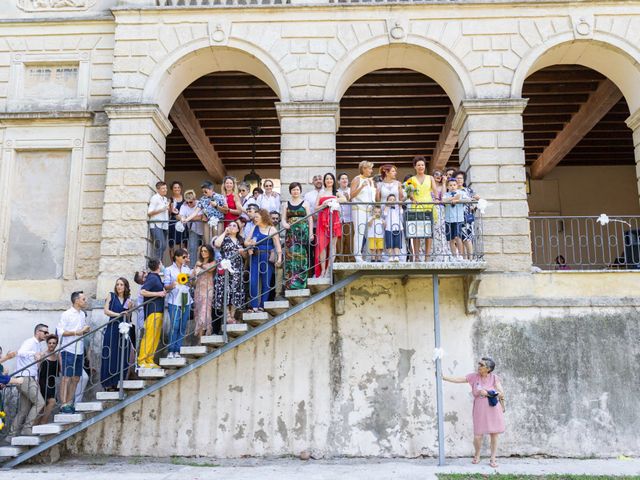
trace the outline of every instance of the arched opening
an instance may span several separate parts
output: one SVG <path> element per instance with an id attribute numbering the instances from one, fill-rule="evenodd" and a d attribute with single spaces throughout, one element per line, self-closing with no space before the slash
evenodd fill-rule
<path id="1" fill-rule="evenodd" d="M 212 180 L 219 188 L 220 174 L 233 176 L 240 182 L 253 170 L 263 179 L 267 178 L 274 179 L 276 190 L 279 186 L 280 148 L 280 127 L 275 106 L 279 96 L 263 81 L 247 73 L 236 71 L 225 71 L 208 74 L 196 80 L 183 91 L 169 113 L 169 117 L 174 127 L 167 139 L 165 170 L 166 182 L 180 180 L 186 189 L 195 189 L 197 193 L 203 180 Z M 203 151 L 198 145 L 198 140 L 207 140 L 211 150 Z M 220 164 L 221 170 L 210 164 L 202 156 L 211 156 L 213 151 L 216 156 L 209 161 Z M 183 117 L 192 112 L 191 122 Z M 198 130 L 205 136 L 199 138 Z"/>
<path id="2" fill-rule="evenodd" d="M 454 106 L 444 89 L 433 79 L 421 73 L 405 68 L 386 68 L 367 73 L 354 81 L 346 90 L 340 101 L 340 127 L 337 133 L 336 163 L 338 171 L 346 171 L 352 177 L 356 175 L 359 162 L 367 160 L 379 166 L 388 162 L 398 168 L 398 176 L 400 180 L 413 171 L 412 160 L 415 155 L 423 155 L 429 162 L 431 170 L 449 165 L 458 165 L 457 138 L 451 131 L 451 119 L 454 113 Z M 442 148 L 447 138 L 450 144 L 446 153 Z M 440 151 L 440 157 L 434 157 Z"/>
<path id="3" fill-rule="evenodd" d="M 638 231 L 640 227 L 637 182 L 632 133 L 625 123 L 630 114 L 628 103 L 618 85 L 598 71 L 578 64 L 548 65 L 527 76 L 522 88 L 522 96 L 529 99 L 523 118 L 526 162 L 530 177 L 528 201 L 531 220 L 534 265 L 544 269 L 583 269 L 636 268 L 640 262 L 640 247 L 638 243 Z M 607 214 L 600 222 L 596 219 L 602 214 Z M 537 65 L 550 63 L 547 59 Z"/>

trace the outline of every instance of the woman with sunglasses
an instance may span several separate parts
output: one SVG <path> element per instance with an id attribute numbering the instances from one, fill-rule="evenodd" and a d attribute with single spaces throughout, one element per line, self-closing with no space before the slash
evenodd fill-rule
<path id="1" fill-rule="evenodd" d="M 491 448 L 490 467 L 497 468 L 496 456 L 498 441 L 498 435 L 505 432 L 504 412 L 503 407 L 504 403 L 504 392 L 499 377 L 493 373 L 496 364 L 490 357 L 483 357 L 478 363 L 477 372 L 468 374 L 464 377 L 456 377 L 442 376 L 443 380 L 452 383 L 467 383 L 471 386 L 474 399 L 473 409 L 474 451 L 473 464 L 479 463 L 483 436 L 489 434 L 491 442 Z"/>
<path id="2" fill-rule="evenodd" d="M 203 244 L 204 228 L 201 215 L 196 216 L 184 226 L 185 231 L 182 236 L 187 236 L 188 240 L 188 249 L 190 258 L 194 259 L 198 259 L 198 249 Z M 197 207 L 197 197 L 194 190 L 187 190 L 184 195 L 184 202 L 181 207 L 177 219 L 182 222 L 196 211 Z"/>

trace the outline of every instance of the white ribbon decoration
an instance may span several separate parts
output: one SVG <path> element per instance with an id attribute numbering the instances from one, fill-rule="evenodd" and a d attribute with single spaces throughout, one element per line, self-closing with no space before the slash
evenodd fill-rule
<path id="1" fill-rule="evenodd" d="M 435 362 L 439 359 L 441 360 L 444 356 L 444 350 L 441 348 L 434 348 L 433 355 L 433 362 Z"/>
<path id="2" fill-rule="evenodd" d="M 119 333 L 123 335 L 127 335 L 132 325 L 126 322 L 121 322 L 119 325 L 118 330 L 119 328 Z"/>
<path id="3" fill-rule="evenodd" d="M 228 259 L 222 259 L 219 265 L 222 269 L 227 271 L 230 273 L 235 273 L 235 271 L 232 266 L 231 261 Z"/>
<path id="4" fill-rule="evenodd" d="M 183 222 L 179 221 L 175 223 L 175 229 L 176 231 L 181 233 L 185 231 L 185 226 Z"/>
<path id="5" fill-rule="evenodd" d="M 341 207 L 340 203 L 337 200 L 333 199 L 328 202 L 328 203 L 330 211 L 334 212 L 335 211 L 340 211 Z"/>
<path id="6" fill-rule="evenodd" d="M 610 221 L 609 217 L 604 213 L 603 213 L 597 218 L 596 222 L 600 223 L 603 226 L 609 223 Z"/>
<path id="7" fill-rule="evenodd" d="M 216 229 L 219 222 L 219 219 L 216 217 L 211 217 L 208 221 L 208 225 Z"/>
<path id="8" fill-rule="evenodd" d="M 489 206 L 489 202 L 487 200 L 483 199 L 479 199 L 477 203 L 477 208 L 484 216 L 486 208 Z"/>

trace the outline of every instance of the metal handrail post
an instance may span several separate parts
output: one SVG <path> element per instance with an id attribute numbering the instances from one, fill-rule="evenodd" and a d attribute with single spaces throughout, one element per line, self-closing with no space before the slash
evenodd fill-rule
<path id="1" fill-rule="evenodd" d="M 119 399 L 122 400 L 124 399 L 124 365 L 125 353 L 126 337 L 128 334 L 128 330 L 127 333 L 120 333 L 120 361 L 119 384 Z"/>
<path id="2" fill-rule="evenodd" d="M 440 355 L 436 355 L 435 361 L 436 367 L 436 386 L 437 408 L 438 442 L 438 466 L 445 466 L 445 458 L 444 417 L 443 394 L 442 364 Z M 440 351 L 441 345 L 441 336 L 439 304 L 439 279 L 438 274 L 433 274 L 433 281 L 434 329 L 435 346 L 436 351 Z"/>
<path id="3" fill-rule="evenodd" d="M 223 307 L 223 339 L 226 344 L 228 341 L 227 325 L 228 309 L 229 281 L 229 272 L 226 268 L 224 271 L 224 284 Z"/>

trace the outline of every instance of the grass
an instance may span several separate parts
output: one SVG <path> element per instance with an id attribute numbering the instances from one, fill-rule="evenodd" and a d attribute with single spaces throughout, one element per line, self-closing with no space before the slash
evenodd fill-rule
<path id="1" fill-rule="evenodd" d="M 507 474 L 493 474 L 489 475 L 485 474 L 438 474 L 438 480 L 610 480 L 640 480 L 640 476 L 612 476 L 578 475 L 562 474 L 552 475 L 529 475 Z"/>
<path id="2" fill-rule="evenodd" d="M 170 460 L 171 464 L 176 465 L 186 466 L 199 467 L 219 467 L 221 464 L 217 464 L 205 462 L 201 462 L 194 460 L 189 460 L 188 458 L 178 457 L 173 456 Z"/>

